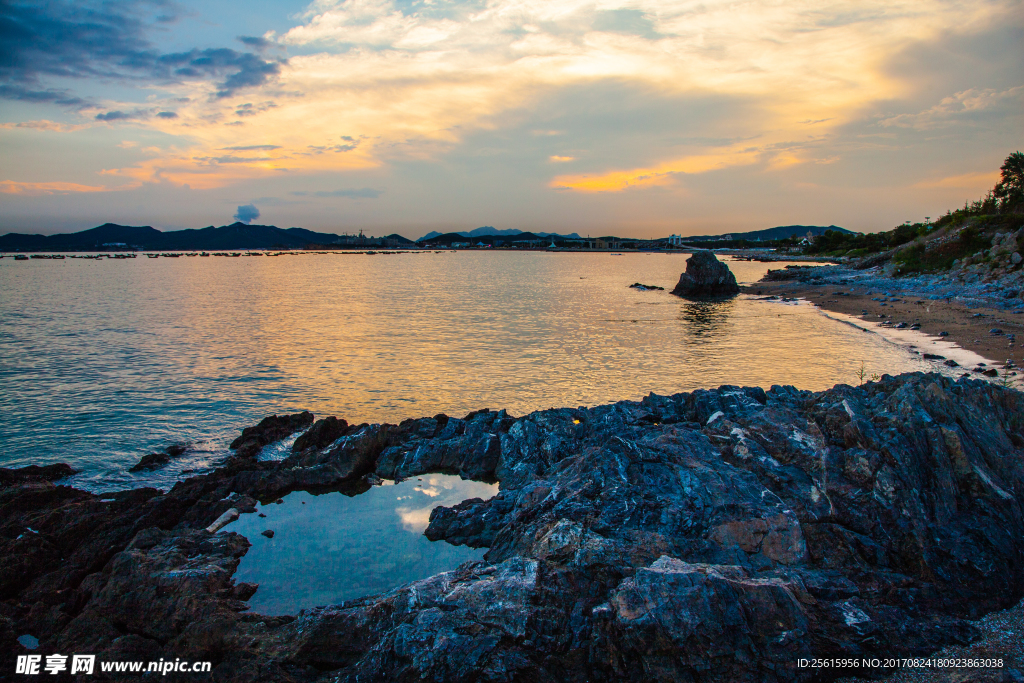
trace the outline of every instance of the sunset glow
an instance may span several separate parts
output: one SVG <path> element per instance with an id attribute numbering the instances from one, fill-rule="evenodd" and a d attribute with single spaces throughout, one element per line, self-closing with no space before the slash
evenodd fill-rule
<path id="1" fill-rule="evenodd" d="M 485 224 L 504 228 L 549 229 L 553 224 L 640 236 L 757 228 L 788 222 L 834 223 L 860 230 L 877 230 L 972 199 L 991 187 L 993 167 L 1024 137 L 1024 86 L 1020 4 L 1010 0 L 958 3 L 923 0 L 911 2 L 615 2 L 318 0 L 306 6 L 283 3 L 277 16 L 258 15 L 235 27 L 222 22 L 189 45 L 189 30 L 212 8 L 184 3 L 173 16 L 155 17 L 160 4 L 136 3 L 105 53 L 86 39 L 69 43 L 82 68 L 59 71 L 28 44 L 19 46 L 19 66 L 7 67 L 2 119 L 4 218 L 10 229 L 52 232 L 110 220 L 170 227 L 222 224 L 239 203 L 258 205 L 267 221 L 316 229 L 397 231 L 414 238 L 429 228 L 468 229 Z M 45 31 L 43 19 L 59 17 L 71 35 L 84 19 L 56 4 L 11 6 L 28 35 Z M 124 66 L 143 53 L 155 61 L 146 69 Z M 234 40 L 262 18 L 267 30 Z M 745 188 L 743 201 L 726 200 L 738 184 Z"/>

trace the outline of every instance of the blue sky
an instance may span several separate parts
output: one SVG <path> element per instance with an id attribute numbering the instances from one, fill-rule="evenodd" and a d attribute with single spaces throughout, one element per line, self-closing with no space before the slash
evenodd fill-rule
<path id="1" fill-rule="evenodd" d="M 79 2 L 7 2 L 0 9 L 0 231 L 53 233 L 88 228 L 107 221 L 172 229 L 230 223 L 239 204 L 259 208 L 259 222 L 337 232 L 399 233 L 416 238 L 430 230 L 463 230 L 480 226 L 649 237 L 758 229 L 781 224 L 834 224 L 868 232 L 935 215 L 979 196 L 993 185 L 1004 156 L 1024 146 L 1024 5 L 1015 0 L 854 2 L 491 0 L 318 0 L 314 2 L 141 2 L 83 0 Z"/>

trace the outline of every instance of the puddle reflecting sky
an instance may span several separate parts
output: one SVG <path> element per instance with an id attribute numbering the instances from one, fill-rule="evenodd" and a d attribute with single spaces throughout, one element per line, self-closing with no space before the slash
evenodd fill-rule
<path id="1" fill-rule="evenodd" d="M 224 529 L 245 535 L 253 545 L 242 559 L 235 580 L 260 584 L 260 588 L 249 601 L 252 610 L 267 615 L 296 614 L 299 610 L 377 593 L 454 568 L 464 562 L 482 558 L 485 549 L 475 550 L 442 542 L 431 542 L 423 535 L 432 509 L 438 505 L 451 506 L 470 498 L 488 499 L 497 493 L 498 486 L 463 480 L 456 476 L 432 474 L 395 483 L 389 482 L 353 497 L 338 492 L 316 495 L 301 491 L 287 495 L 283 503 L 262 505 L 258 512 L 267 515 L 247 514 Z M 267 529 L 275 531 L 273 539 L 261 535 Z"/>

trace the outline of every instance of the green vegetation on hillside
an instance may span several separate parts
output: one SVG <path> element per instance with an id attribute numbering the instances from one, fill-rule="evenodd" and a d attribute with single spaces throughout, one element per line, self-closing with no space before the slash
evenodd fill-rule
<path id="1" fill-rule="evenodd" d="M 807 254 L 830 256 L 867 257 L 876 254 L 894 263 L 898 274 L 949 270 L 956 260 L 976 255 L 992 247 L 992 238 L 996 233 L 1016 231 L 1024 226 L 1024 155 L 1020 151 L 1009 154 L 1001 168 L 1001 180 L 982 199 L 964 204 L 963 208 L 950 211 L 935 221 L 922 223 L 905 223 L 889 231 L 870 234 L 845 234 L 828 231 L 803 250 Z"/>

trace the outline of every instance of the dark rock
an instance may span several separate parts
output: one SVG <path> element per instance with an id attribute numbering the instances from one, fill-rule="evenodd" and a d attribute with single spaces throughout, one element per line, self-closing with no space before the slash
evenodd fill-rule
<path id="1" fill-rule="evenodd" d="M 959 365 L 956 361 L 951 359 L 947 359 L 943 364 L 949 367 L 958 367 Z"/>
<path id="2" fill-rule="evenodd" d="M 273 538 L 275 534 L 276 533 L 272 530 L 268 529 L 263 531 L 260 534 L 268 538 Z"/>
<path id="3" fill-rule="evenodd" d="M 945 360 L 945 357 L 937 354 L 928 353 L 924 353 L 923 356 L 924 359 L 933 360 Z"/>
<path id="4" fill-rule="evenodd" d="M 999 328 L 993 328 L 989 330 L 989 334 L 995 336 L 1004 334 L 1003 333 L 1003 331 Z"/>
<path id="5" fill-rule="evenodd" d="M 296 439 L 292 448 L 292 452 L 301 452 L 311 448 L 321 449 L 328 446 L 346 433 L 349 426 L 345 420 L 331 416 L 317 421 L 303 434 Z"/>
<path id="6" fill-rule="evenodd" d="M 945 331 L 940 331 L 937 336 L 942 337 L 950 336 L 949 335 L 949 333 Z"/>
<path id="7" fill-rule="evenodd" d="M 336 439 L 316 438 L 284 462 L 241 461 L 179 483 L 166 493 L 148 489 L 96 496 L 32 476 L 0 485 L 0 643 L 31 632 L 44 652 L 91 652 L 99 659 L 210 660 L 218 681 L 515 680 L 805 681 L 814 673 L 795 667 L 798 658 L 920 656 L 974 637 L 970 620 L 1020 601 L 1024 589 L 1024 394 L 984 381 L 911 374 L 814 393 L 776 385 L 768 391 L 730 386 L 587 408 L 539 411 L 518 419 L 493 411 L 355 427 Z M 369 487 L 367 475 L 408 477 L 439 471 L 500 479 L 500 494 L 432 511 L 427 537 L 489 549 L 484 560 L 377 595 L 306 611 L 296 618 L 259 616 L 246 610 L 256 585 L 231 581 L 248 543 L 238 534 L 203 530 L 228 511 L 329 481 Z M 13 666 L 13 647 L 0 647 L 0 666 Z"/>
<path id="8" fill-rule="evenodd" d="M 170 463 L 172 459 L 180 456 L 187 452 L 190 444 L 184 443 L 176 443 L 169 446 L 160 452 L 152 453 L 142 457 L 138 463 L 129 469 L 130 472 L 146 471 L 160 468 Z"/>
<path id="9" fill-rule="evenodd" d="M 230 448 L 236 451 L 236 456 L 244 458 L 253 458 L 267 445 L 286 438 L 292 434 L 313 424 L 314 418 L 312 413 L 305 411 L 298 414 L 266 417 L 259 424 L 244 429 L 241 435 L 230 444 Z"/>
<path id="10" fill-rule="evenodd" d="M 0 483 L 5 485 L 36 478 L 48 481 L 54 481 L 72 476 L 79 472 L 66 463 L 57 463 L 43 466 L 31 465 L 19 468 L 0 468 Z"/>
<path id="11" fill-rule="evenodd" d="M 687 259 L 686 270 L 680 277 L 679 281 L 672 293 L 678 295 L 686 297 L 717 297 L 733 295 L 740 291 L 734 275 L 726 264 L 719 262 L 712 251 L 700 250 Z"/>
<path id="12" fill-rule="evenodd" d="M 637 282 L 629 286 L 630 288 L 634 288 L 642 291 L 653 290 L 663 291 L 665 289 L 663 287 L 651 285 L 647 285 Z"/>

